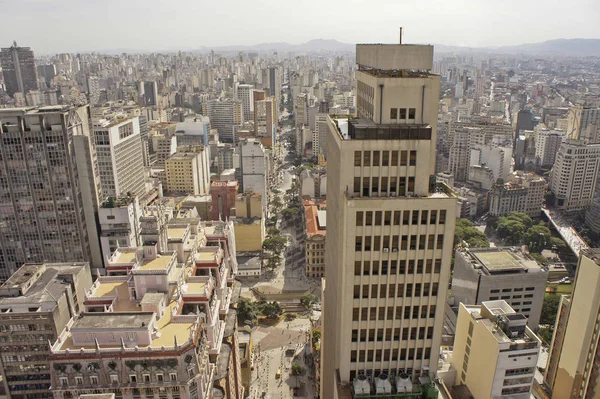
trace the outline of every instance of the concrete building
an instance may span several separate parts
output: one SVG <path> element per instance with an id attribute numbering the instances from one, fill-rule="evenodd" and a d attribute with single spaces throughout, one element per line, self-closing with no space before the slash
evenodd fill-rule
<path id="1" fill-rule="evenodd" d="M 224 170 L 233 169 L 240 169 L 240 159 L 238 149 L 238 147 L 233 145 L 229 143 L 219 143 L 217 147 L 217 174 L 221 174 Z"/>
<path id="2" fill-rule="evenodd" d="M 158 86 L 156 81 L 145 81 L 140 83 L 140 95 L 142 99 L 142 104 L 145 106 L 158 106 L 158 100 L 159 102 L 158 93 Z"/>
<path id="3" fill-rule="evenodd" d="M 485 301 L 504 300 L 515 310 L 527 316 L 529 327 L 536 329 L 539 323 L 548 274 L 548 270 L 544 268 L 531 257 L 518 248 L 498 248 L 466 249 L 458 249 L 455 254 L 455 263 L 451 290 L 456 302 L 467 304 L 481 304 Z"/>
<path id="4" fill-rule="evenodd" d="M 455 385 L 466 385 L 473 398 L 496 398 L 529 399 L 540 350 L 542 345 L 541 341 L 527 325 L 527 316 L 515 310 L 504 300 L 484 301 L 481 305 L 472 305 L 460 304 L 451 363 L 457 374 Z"/>
<path id="5" fill-rule="evenodd" d="M 267 201 L 270 191 L 267 184 L 268 178 L 268 157 L 264 147 L 261 142 L 255 139 L 244 139 L 240 140 L 238 148 L 240 157 L 241 188 L 242 192 L 251 191 L 261 195 L 263 203 L 263 212 L 266 217 L 267 214 Z"/>
<path id="6" fill-rule="evenodd" d="M 303 204 L 305 213 L 306 231 L 305 247 L 306 271 L 307 277 L 320 278 L 325 277 L 325 250 L 326 228 L 326 200 L 317 201 L 305 199 Z"/>
<path id="7" fill-rule="evenodd" d="M 102 253 L 102 257 L 105 262 L 110 257 L 118 247 L 136 247 L 142 244 L 141 237 L 141 224 L 140 219 L 142 215 L 142 210 L 137 197 L 122 197 L 118 198 L 110 197 L 104 201 L 98 211 L 98 222 L 100 230 L 100 242 Z"/>
<path id="8" fill-rule="evenodd" d="M 26 95 L 30 90 L 39 90 L 37 69 L 36 69 L 34 53 L 29 47 L 19 47 L 15 41 L 12 46 L 8 48 L 2 48 L 0 51 L 0 65 L 3 75 L 6 88 L 6 93 L 11 97 L 18 92 Z"/>
<path id="9" fill-rule="evenodd" d="M 235 211 L 234 228 L 237 241 L 237 248 L 239 252 L 258 252 L 262 250 L 262 246 L 265 236 L 265 222 L 262 205 L 262 199 L 259 193 L 248 192 L 237 195 L 235 199 Z"/>
<path id="10" fill-rule="evenodd" d="M 560 130 L 536 129 L 535 132 L 535 141 L 537 165 L 541 168 L 548 169 L 554 165 L 561 143 L 565 140 L 565 132 Z"/>
<path id="11" fill-rule="evenodd" d="M 209 152 L 208 147 L 200 146 L 190 146 L 186 147 L 179 147 L 176 153 L 170 156 L 165 162 L 166 187 L 167 191 L 185 193 L 193 195 L 207 195 L 210 191 L 210 169 Z"/>
<path id="12" fill-rule="evenodd" d="M 312 156 L 317 157 L 322 156 L 326 161 L 327 157 L 327 137 L 328 127 L 327 129 L 328 114 L 318 113 L 315 119 L 315 126 L 313 134 L 312 143 Z"/>
<path id="13" fill-rule="evenodd" d="M 209 116 L 211 123 L 211 127 L 218 130 L 220 139 L 223 142 L 237 144 L 237 132 L 244 121 L 241 101 L 228 99 L 229 100 L 211 100 L 206 103 L 206 112 L 202 114 Z"/>
<path id="14" fill-rule="evenodd" d="M 235 100 L 241 100 L 243 116 L 244 121 L 250 121 L 253 119 L 254 109 L 254 100 L 253 96 L 254 90 L 254 86 L 249 84 L 239 84 L 236 89 L 236 93 Z"/>
<path id="15" fill-rule="evenodd" d="M 597 399 L 600 394 L 598 388 L 599 380 L 598 376 L 600 359 L 600 354 L 597 350 L 600 346 L 600 338 L 598 334 L 598 320 L 600 316 L 600 292 L 598 288 L 600 284 L 600 249 L 583 249 L 580 254 L 572 295 L 562 296 L 557 315 L 544 383 L 549 392 L 548 396 L 553 399 L 574 398 L 590 398 Z"/>
<path id="16" fill-rule="evenodd" d="M 270 98 L 258 101 L 255 102 L 254 115 L 254 123 L 255 135 L 262 143 L 264 145 L 269 147 L 277 143 L 277 110 L 275 107 L 275 100 L 271 96 Z"/>
<path id="17" fill-rule="evenodd" d="M 235 208 L 235 203 L 238 190 L 238 184 L 237 180 L 222 181 L 216 180 L 211 183 L 211 188 L 210 193 L 212 197 L 211 220 L 228 220 L 231 215 L 232 217 L 232 208 Z"/>
<path id="18" fill-rule="evenodd" d="M 190 273 L 181 273 L 175 251 L 159 252 L 155 243 L 146 243 L 142 248 L 118 249 L 109 262 L 106 269 L 121 268 L 123 274 L 100 277 L 85 294 L 84 312 L 58 338 L 51 346 L 52 393 L 56 399 L 92 393 L 115 393 L 125 399 L 158 395 L 173 399 L 212 398 L 242 399 L 244 395 L 238 352 L 236 312 L 229 309 L 234 300 L 235 278 L 237 271 L 235 240 L 232 223 L 198 221 L 184 226 L 189 235 L 190 247 L 188 254 Z M 169 236 L 178 235 L 178 223 Z"/>
<path id="19" fill-rule="evenodd" d="M 128 118 L 117 117 L 112 120 L 103 119 L 94 121 L 93 128 L 93 135 L 98 163 L 98 167 L 101 185 L 100 199 L 104 200 L 108 197 L 116 197 L 129 195 L 140 196 L 146 192 L 143 152 L 143 146 L 140 134 L 139 121 L 138 117 Z"/>
<path id="20" fill-rule="evenodd" d="M 209 146 L 209 135 L 211 128 L 209 117 L 197 115 L 191 118 L 186 118 L 185 121 L 177 123 L 175 134 L 177 142 L 177 147 L 192 145 L 192 146 L 199 145 Z"/>
<path id="21" fill-rule="evenodd" d="M 554 193 L 555 201 L 554 205 L 567 212 L 577 211 L 582 210 L 589 206 L 592 202 L 598 178 L 598 173 L 600 166 L 600 144 L 585 144 L 581 141 L 567 140 L 561 144 L 553 167 L 551 173 L 549 186 L 550 190 Z"/>
<path id="22" fill-rule="evenodd" d="M 296 97 L 294 107 L 296 125 L 309 125 L 308 112 L 308 99 L 306 93 L 299 93 Z"/>
<path id="23" fill-rule="evenodd" d="M 26 264 L 20 267 L 4 284 L 0 285 L 0 370 L 1 382 L 8 399 L 26 399 L 31 398 L 46 399 L 53 398 L 50 391 L 51 381 L 50 377 L 51 371 L 48 342 L 53 342 L 70 323 L 84 308 L 85 292 L 92 286 L 89 263 L 65 263 Z"/>
<path id="24" fill-rule="evenodd" d="M 600 143 L 600 108 L 595 108 L 583 106 L 576 106 L 570 108 L 568 115 L 566 139 L 580 140 L 586 143 Z"/>
<path id="25" fill-rule="evenodd" d="M 489 211 L 491 216 L 505 216 L 513 212 L 518 212 L 525 213 L 531 217 L 539 217 L 541 213 L 541 209 L 544 204 L 547 185 L 545 179 L 540 176 L 529 172 L 517 171 L 509 175 L 506 181 L 498 179 L 490 191 L 490 204 Z"/>
<path id="26" fill-rule="evenodd" d="M 324 319 L 321 352 L 322 377 L 320 386 L 322 398 L 346 398 L 352 387 L 368 386 L 369 390 L 381 382 L 393 393 L 403 389 L 400 374 L 419 384 L 437 369 L 446 289 L 449 279 L 455 221 L 456 199 L 450 188 L 435 183 L 436 133 L 440 77 L 432 73 L 433 46 L 386 44 L 360 44 L 356 47 L 357 119 L 328 119 L 327 157 L 328 189 L 327 235 L 325 259 Z"/>
<path id="27" fill-rule="evenodd" d="M 97 205 L 98 177 L 93 165 L 95 161 L 90 140 L 90 126 L 89 107 L 50 106 L 35 108 L 12 108 L 0 110 L 0 121 L 3 143 L 0 147 L 0 153 L 4 161 L 0 165 L 0 175 L 5 176 L 0 182 L 0 270 L 0 281 L 8 278 L 24 263 L 39 262 L 75 262 L 88 261 L 93 262 L 95 267 L 100 267 L 102 262 L 98 241 L 95 220 Z"/>

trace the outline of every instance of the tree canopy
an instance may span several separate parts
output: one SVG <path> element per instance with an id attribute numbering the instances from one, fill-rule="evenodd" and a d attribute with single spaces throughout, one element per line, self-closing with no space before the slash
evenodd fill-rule
<path id="1" fill-rule="evenodd" d="M 489 247 L 489 242 L 486 235 L 475 227 L 471 221 L 467 219 L 459 219 L 456 221 L 455 236 L 454 242 L 456 246 L 460 244 L 464 241 L 472 248 L 484 248 Z"/>

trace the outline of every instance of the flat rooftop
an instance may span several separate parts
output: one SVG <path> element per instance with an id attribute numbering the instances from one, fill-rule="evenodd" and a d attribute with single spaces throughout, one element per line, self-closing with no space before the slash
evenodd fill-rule
<path id="1" fill-rule="evenodd" d="M 119 251 L 115 259 L 112 263 L 128 263 L 126 264 L 133 263 L 136 259 L 136 257 L 137 251 L 131 251 L 123 252 Z"/>
<path id="2" fill-rule="evenodd" d="M 512 254 L 506 251 L 500 251 L 498 252 L 485 252 L 479 253 L 475 255 L 488 270 L 492 272 L 497 271 L 520 270 L 526 270 L 527 268 L 522 265 Z"/>
<path id="3" fill-rule="evenodd" d="M 499 247 L 495 248 L 469 249 L 463 251 L 462 256 L 471 262 L 472 267 L 481 269 L 488 274 L 503 273 L 540 272 L 544 270 L 540 264 L 520 249 L 520 248 Z"/>
<path id="4" fill-rule="evenodd" d="M 187 229 L 188 228 L 174 228 L 168 227 L 168 239 L 171 240 L 183 239 L 185 233 Z"/>
<path id="5" fill-rule="evenodd" d="M 79 330 L 85 330 L 118 329 L 129 329 L 134 328 L 147 329 L 153 318 L 154 312 L 133 312 L 129 313 L 125 312 L 107 312 L 99 313 L 94 312 L 92 313 L 83 313 L 83 317 L 77 319 L 71 329 L 76 331 Z"/>
<path id="6" fill-rule="evenodd" d="M 161 270 L 166 270 L 170 262 L 172 255 L 170 254 L 165 254 L 157 256 L 155 259 L 146 260 L 145 258 L 137 270 L 147 271 L 154 270 L 156 271 Z"/>

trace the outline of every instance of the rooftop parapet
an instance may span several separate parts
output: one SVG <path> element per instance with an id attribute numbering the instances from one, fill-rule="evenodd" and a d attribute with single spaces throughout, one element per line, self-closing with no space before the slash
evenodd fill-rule
<path id="1" fill-rule="evenodd" d="M 360 69 L 403 70 L 431 70 L 433 67 L 433 46 L 429 45 L 388 44 L 356 44 L 356 61 Z"/>

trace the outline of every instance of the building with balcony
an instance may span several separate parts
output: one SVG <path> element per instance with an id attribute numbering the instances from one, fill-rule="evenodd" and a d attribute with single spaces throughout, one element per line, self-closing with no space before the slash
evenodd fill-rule
<path id="1" fill-rule="evenodd" d="M 54 342 L 65 328 L 84 308 L 85 293 L 92 285 L 89 263 L 45 263 L 22 265 L 0 288 L 0 369 L 1 383 L 9 399 L 52 398 L 52 394 L 49 390 L 51 383 L 50 349 L 47 342 Z"/>
<path id="2" fill-rule="evenodd" d="M 451 363 L 456 371 L 455 385 L 465 385 L 474 398 L 496 398 L 529 399 L 542 342 L 527 325 L 527 316 L 515 311 L 504 300 L 484 301 L 481 305 L 471 305 L 461 304 L 457 320 L 455 340 Z"/>
<path id="3" fill-rule="evenodd" d="M 142 215 L 142 211 L 137 197 L 122 197 L 118 198 L 110 197 L 104 201 L 98 210 L 98 218 L 100 229 L 100 242 L 103 258 L 105 260 L 110 257 L 115 250 L 119 247 L 136 247 L 142 244 L 141 239 L 141 226 L 140 219 Z"/>
<path id="4" fill-rule="evenodd" d="M 178 251 L 159 251 L 157 244 L 147 242 L 140 248 L 118 248 L 107 264 L 107 276 L 100 277 L 85 294 L 84 313 L 70 324 L 51 347 L 52 392 L 55 399 L 77 397 L 82 394 L 114 393 L 117 398 L 152 398 L 156 395 L 170 399 L 205 399 L 217 397 L 241 399 L 244 394 L 240 372 L 235 311 L 230 311 L 230 305 L 235 301 L 233 288 L 237 267 L 235 256 L 235 241 L 232 224 L 223 222 L 197 222 L 185 224 L 183 220 L 174 219 L 167 228 L 169 239 L 180 236 L 189 238 L 184 262 L 178 262 Z"/>

